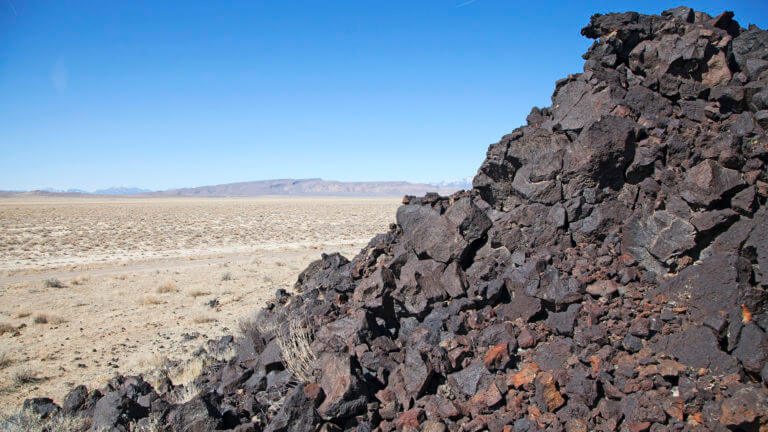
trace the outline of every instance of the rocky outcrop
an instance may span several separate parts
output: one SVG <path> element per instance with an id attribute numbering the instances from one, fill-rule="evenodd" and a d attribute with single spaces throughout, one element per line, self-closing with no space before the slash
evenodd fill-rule
<path id="1" fill-rule="evenodd" d="M 534 108 L 525 124 L 491 146 L 470 190 L 442 196 L 406 197 L 389 232 L 376 237 L 351 262 L 338 255 L 325 255 L 301 274 L 294 295 L 281 295 L 257 315 L 262 332 L 247 333 L 234 360 L 209 366 L 197 380 L 202 394 L 186 404 L 173 404 L 136 383 L 124 382 L 104 394 L 91 409 L 94 420 L 121 430 L 127 417 L 156 416 L 174 430 L 232 429 L 237 430 L 407 431 L 768 430 L 768 237 L 768 173 L 768 33 L 753 26 L 743 30 L 728 11 L 716 17 L 679 7 L 655 16 L 630 13 L 594 15 L 581 34 L 596 40 L 584 56 L 584 72 L 556 82 L 551 108 Z M 313 331 L 305 347 L 284 343 L 296 326 Z M 86 405 L 82 388 L 67 406 Z"/>

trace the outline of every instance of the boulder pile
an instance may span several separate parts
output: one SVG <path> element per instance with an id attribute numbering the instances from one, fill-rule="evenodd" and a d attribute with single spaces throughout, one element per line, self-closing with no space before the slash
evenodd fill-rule
<path id="1" fill-rule="evenodd" d="M 155 389 L 138 377 L 117 378 L 101 391 L 74 390 L 60 408 L 43 399 L 27 401 L 29 406 L 51 416 L 60 411 L 93 417 L 93 429 L 127 430 L 129 422 L 155 422 L 171 430 L 304 431 L 668 431 L 768 431 L 768 117 L 768 33 L 754 26 L 744 30 L 727 11 L 715 17 L 680 6 L 653 17 L 632 12 L 593 16 L 581 34 L 596 41 L 584 55 L 584 72 L 558 81 L 549 108 L 533 108 L 524 125 L 491 146 L 470 190 L 444 196 L 405 197 L 389 232 L 376 236 L 351 262 L 339 254 L 325 255 L 300 274 L 293 295 L 282 292 L 257 315 L 256 325 L 237 341 L 237 355 L 229 361 L 210 364 L 194 382 L 201 392 L 184 403 L 173 403 L 168 396 L 179 390 L 170 383 Z"/>

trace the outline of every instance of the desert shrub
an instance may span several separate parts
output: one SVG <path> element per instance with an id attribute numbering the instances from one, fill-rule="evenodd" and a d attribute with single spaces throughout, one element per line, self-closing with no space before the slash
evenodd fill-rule
<path id="1" fill-rule="evenodd" d="M 217 318 L 209 315 L 204 314 L 195 315 L 192 319 L 194 323 L 199 324 L 209 323 L 217 321 Z"/>
<path id="2" fill-rule="evenodd" d="M 162 284 L 157 288 L 156 292 L 159 294 L 173 293 L 178 292 L 178 289 L 174 281 L 167 281 Z"/>
<path id="3" fill-rule="evenodd" d="M 32 321 L 36 324 L 61 324 L 66 322 L 66 320 L 59 316 L 45 313 L 36 313 Z"/>
<path id="4" fill-rule="evenodd" d="M 0 335 L 10 332 L 12 332 L 16 330 L 16 328 L 12 325 L 8 323 L 0 323 Z"/>
<path id="5" fill-rule="evenodd" d="M 165 303 L 164 301 L 158 298 L 151 295 L 146 295 L 140 300 L 140 304 L 145 305 L 157 305 Z"/>
<path id="6" fill-rule="evenodd" d="M 297 379 L 303 382 L 311 382 L 313 379 L 313 371 L 312 364 L 316 359 L 316 355 L 311 347 L 311 343 L 314 336 L 313 332 L 308 324 L 304 320 L 297 318 L 288 319 L 288 323 L 278 328 L 275 336 L 282 353 L 283 363 L 286 369 L 290 370 Z"/>
<path id="7" fill-rule="evenodd" d="M 9 355 L 5 350 L 0 350 L 0 369 L 4 369 L 12 364 L 12 360 Z"/>
<path id="8" fill-rule="evenodd" d="M 237 322 L 238 327 L 238 331 L 240 335 L 245 335 L 251 332 L 258 331 L 258 327 L 256 321 L 254 317 L 243 317 Z"/>
<path id="9" fill-rule="evenodd" d="M 156 417 L 149 418 L 147 423 L 143 423 L 141 424 L 133 422 L 129 424 L 129 432 L 163 432 L 167 430 L 162 426 L 160 420 Z"/>
<path id="10" fill-rule="evenodd" d="M 40 381 L 36 371 L 28 365 L 23 365 L 14 371 L 11 376 L 12 382 L 15 387 L 21 387 L 27 384 L 34 383 Z"/>
<path id="11" fill-rule="evenodd" d="M 211 357 L 212 357 L 218 361 L 223 362 L 227 362 L 237 355 L 237 347 L 230 345 L 225 348 L 226 349 L 220 350 L 216 350 L 209 353 Z"/>
<path id="12" fill-rule="evenodd" d="M 91 423 L 90 419 L 84 417 L 78 416 L 57 415 L 44 419 L 30 410 L 26 410 L 16 413 L 7 408 L 0 414 L 0 429 L 9 432 L 83 432 L 87 430 L 91 427 Z"/>
<path id="13" fill-rule="evenodd" d="M 177 404 L 182 404 L 187 402 L 193 399 L 200 394 L 201 390 L 197 385 L 190 381 L 188 384 L 174 388 L 174 390 L 171 396 L 172 401 Z"/>
<path id="14" fill-rule="evenodd" d="M 168 371 L 168 378 L 170 379 L 174 386 L 186 386 L 193 382 L 200 374 L 205 366 L 205 361 L 201 358 L 196 358 L 171 368 Z"/>
<path id="15" fill-rule="evenodd" d="M 203 296 L 210 295 L 210 291 L 208 291 L 201 289 L 193 289 L 188 292 L 188 296 L 195 298 Z"/>
<path id="16" fill-rule="evenodd" d="M 44 287 L 49 288 L 64 288 L 65 286 L 61 281 L 55 278 L 50 278 L 44 281 Z"/>
<path id="17" fill-rule="evenodd" d="M 226 272 L 221 275 L 221 281 L 229 281 L 233 279 L 231 272 Z"/>
<path id="18" fill-rule="evenodd" d="M 73 285 L 81 285 L 89 281 L 90 280 L 90 276 L 86 274 L 82 274 L 70 280 L 70 284 Z"/>

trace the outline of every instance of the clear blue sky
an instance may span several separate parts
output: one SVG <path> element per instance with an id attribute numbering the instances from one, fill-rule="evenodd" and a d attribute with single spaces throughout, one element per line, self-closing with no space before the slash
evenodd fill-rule
<path id="1" fill-rule="evenodd" d="M 156 189 L 286 177 L 320 177 L 328 179 L 433 181 L 474 175 L 489 144 L 522 123 L 532 106 L 549 106 L 555 79 L 583 70 L 580 56 L 592 42 L 578 34 L 593 13 L 630 10 L 656 14 L 679 3 L 656 1 L 631 2 L 609 1 L 587 3 L 485 0 L 403 1 L 178 1 L 68 1 L 0 0 L 0 189 L 20 190 L 46 187 L 94 189 L 118 184 Z M 768 28 L 768 8 L 763 1 L 694 1 L 687 5 L 714 15 L 729 8 L 744 27 L 751 22 Z"/>

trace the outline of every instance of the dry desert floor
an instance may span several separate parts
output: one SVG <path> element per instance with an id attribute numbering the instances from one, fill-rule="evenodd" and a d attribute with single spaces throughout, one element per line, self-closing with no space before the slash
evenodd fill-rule
<path id="1" fill-rule="evenodd" d="M 299 272 L 324 252 L 339 251 L 351 259 L 375 234 L 386 231 L 400 202 L 395 198 L 269 198 L 0 198 L 0 406 L 16 406 L 27 397 L 47 395 L 59 402 L 73 384 L 85 384 L 90 388 L 98 387 L 113 375 L 143 373 L 169 363 L 195 364 L 192 353 L 208 339 L 237 332 L 238 321 L 252 314 L 280 288 L 290 290 Z M 177 375 L 189 374 L 180 368 Z"/>

